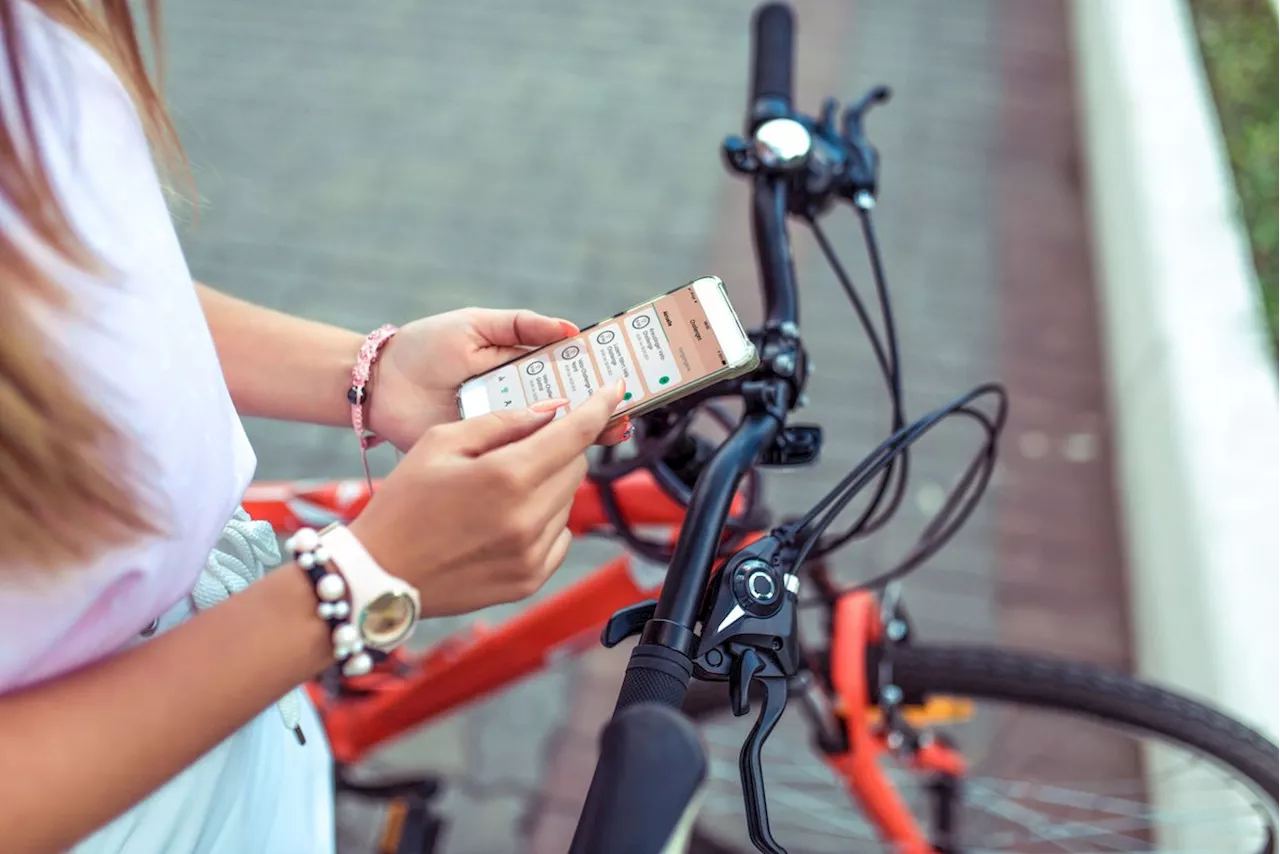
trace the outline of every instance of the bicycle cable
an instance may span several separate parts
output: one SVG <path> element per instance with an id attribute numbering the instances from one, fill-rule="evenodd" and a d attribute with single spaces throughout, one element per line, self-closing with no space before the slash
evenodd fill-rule
<path id="1" fill-rule="evenodd" d="M 865 247 L 870 261 L 885 334 L 885 343 L 881 342 L 872 325 L 865 307 L 847 271 L 817 220 L 811 217 L 807 221 L 823 254 L 849 299 L 868 338 L 890 394 L 891 416 L 891 431 L 901 430 L 905 423 L 900 360 L 897 342 L 897 333 L 882 260 L 869 209 L 858 206 L 857 211 L 862 227 Z M 820 557 L 835 551 L 854 538 L 869 535 L 882 527 L 895 515 L 901 504 L 909 477 L 909 454 L 905 453 L 885 469 L 871 499 L 858 518 L 842 533 L 821 545 L 815 556 Z M 891 483 L 894 491 L 885 510 L 873 519 Z"/>
<path id="2" fill-rule="evenodd" d="M 994 468 L 997 437 L 1003 426 L 1007 413 L 1007 396 L 1002 386 L 987 382 L 896 432 L 870 453 L 830 491 L 801 518 L 786 525 L 784 533 L 801 539 L 793 564 L 799 568 L 807 560 L 827 528 L 839 514 L 883 469 L 912 444 L 949 417 L 959 415 L 971 418 L 981 425 L 986 439 L 939 512 L 925 529 L 913 550 L 895 567 L 857 586 L 866 588 L 880 586 L 913 570 L 935 553 L 962 526 L 978 502 Z M 991 417 L 969 405 L 988 395 L 996 397 L 996 413 Z M 968 501 L 961 504 L 961 497 L 968 495 Z"/>
<path id="3" fill-rule="evenodd" d="M 864 460 L 798 522 L 791 523 L 791 531 L 811 527 L 793 565 L 800 567 L 810 558 L 821 559 L 855 539 L 864 537 L 883 527 L 899 510 L 909 478 L 910 445 L 952 414 L 971 418 L 983 429 L 984 441 L 932 520 L 926 525 L 912 549 L 893 567 L 854 588 L 875 588 L 904 577 L 933 555 L 962 527 L 977 505 L 994 470 L 997 437 L 1004 426 L 1008 402 L 1002 387 L 987 384 L 906 427 L 897 334 L 882 256 L 871 215 L 872 205 L 855 203 L 880 307 L 885 340 L 877 334 L 865 305 L 828 237 L 816 217 L 805 217 L 820 248 L 851 303 L 867 338 L 890 395 L 893 434 Z M 853 499 L 876 478 L 875 492 L 857 519 L 841 533 L 828 538 L 823 535 Z M 990 393 L 997 397 L 997 409 L 993 418 L 967 405 Z M 891 483 L 893 491 L 887 505 L 881 506 Z M 825 508 L 826 512 L 815 526 L 814 521 Z"/>

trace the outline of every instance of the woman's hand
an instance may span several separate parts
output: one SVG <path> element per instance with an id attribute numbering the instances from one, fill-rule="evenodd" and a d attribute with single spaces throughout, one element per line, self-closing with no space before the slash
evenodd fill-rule
<path id="1" fill-rule="evenodd" d="M 429 429 L 385 480 L 350 529 L 388 572 L 418 587 L 424 616 L 438 616 L 468 612 L 493 604 L 523 599 L 536 591 L 563 561 L 571 538 L 566 526 L 574 495 L 588 470 L 584 452 L 600 435 L 623 395 L 622 383 L 598 391 L 582 405 L 554 422 L 554 409 L 498 412 Z"/>
<path id="2" fill-rule="evenodd" d="M 550 318 L 528 311 L 513 311 L 467 308 L 425 318 L 406 324 L 385 346 L 376 367 L 369 401 L 369 428 L 402 450 L 412 447 L 428 429 L 458 420 L 456 389 L 463 381 L 500 365 L 533 349 L 578 333 L 577 326 L 566 320 Z M 604 445 L 620 442 L 628 424 L 623 420 L 597 438 Z"/>

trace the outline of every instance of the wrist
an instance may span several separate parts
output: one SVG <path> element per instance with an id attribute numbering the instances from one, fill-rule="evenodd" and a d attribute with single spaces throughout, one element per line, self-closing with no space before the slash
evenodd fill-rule
<path id="1" fill-rule="evenodd" d="M 327 625 L 316 616 L 315 595 L 306 575 L 296 563 L 287 563 L 270 572 L 260 583 L 263 604 L 264 620 L 270 620 L 277 637 L 290 639 L 292 671 L 300 677 L 294 683 L 309 679 L 332 664 L 332 643 Z"/>
<path id="2" fill-rule="evenodd" d="M 388 352 L 397 343 L 393 337 L 383 345 L 380 358 L 373 362 L 370 368 L 364 411 L 363 425 L 369 433 L 400 448 L 398 427 L 399 421 L 392 397 L 384 393 L 387 388 L 386 378 L 389 372 L 383 362 Z"/>
<path id="3" fill-rule="evenodd" d="M 316 331 L 304 345 L 310 354 L 307 374 L 297 376 L 295 394 L 304 395 L 308 402 L 308 410 L 289 414 L 289 420 L 339 427 L 350 427 L 351 419 L 347 396 L 351 381 L 351 375 L 363 337 L 359 333 L 336 327 L 325 326 Z"/>
<path id="4" fill-rule="evenodd" d="M 369 520 L 367 509 L 347 525 L 348 530 L 381 568 L 389 574 L 398 579 L 405 580 L 399 564 L 387 538 L 380 535 L 376 524 Z"/>
<path id="5" fill-rule="evenodd" d="M 325 422 L 333 426 L 351 427 L 351 416 L 348 396 L 351 383 L 351 374 L 357 360 L 359 350 L 365 338 L 359 333 L 343 329 L 341 337 L 335 337 L 328 355 L 329 369 L 325 372 L 328 378 L 322 391 L 327 402 L 332 404 L 333 411 L 332 420 Z"/>

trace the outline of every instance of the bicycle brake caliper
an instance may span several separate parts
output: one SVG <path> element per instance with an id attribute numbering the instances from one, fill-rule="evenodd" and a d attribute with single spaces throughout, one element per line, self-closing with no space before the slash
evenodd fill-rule
<path id="1" fill-rule="evenodd" d="M 718 576 L 716 593 L 702 621 L 703 628 L 694 670 L 698 679 L 729 682 L 731 707 L 735 715 L 744 716 L 750 709 L 750 683 L 759 682 L 764 698 L 757 722 L 744 742 L 739 762 L 750 837 L 756 848 L 768 854 L 787 854 L 771 836 L 761 765 L 761 748 L 785 710 L 789 681 L 799 671 L 799 652 L 796 639 L 798 578 L 789 571 L 791 564 L 780 540 L 768 536 L 748 546 L 728 560 Z"/>

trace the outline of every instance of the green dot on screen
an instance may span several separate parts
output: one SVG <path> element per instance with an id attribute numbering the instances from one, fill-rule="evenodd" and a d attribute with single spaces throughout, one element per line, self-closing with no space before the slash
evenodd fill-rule
<path id="1" fill-rule="evenodd" d="M 664 385 L 669 383 L 670 379 L 668 376 L 663 376 L 659 378 L 659 384 Z"/>
<path id="2" fill-rule="evenodd" d="M 626 392 L 623 397 L 623 400 L 626 401 L 632 399 L 633 395 L 629 392 Z"/>

